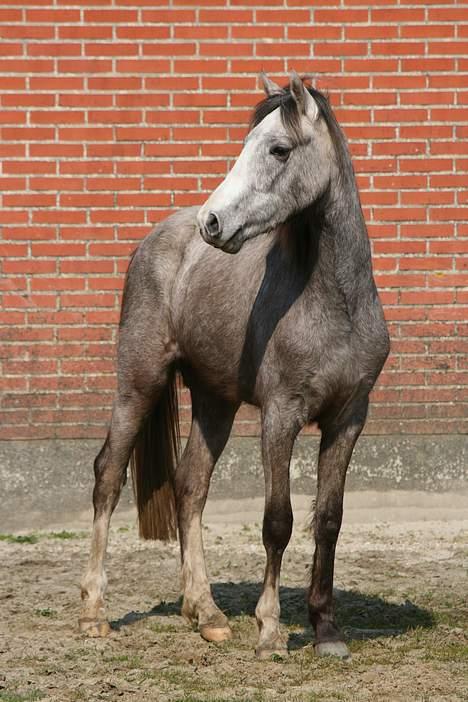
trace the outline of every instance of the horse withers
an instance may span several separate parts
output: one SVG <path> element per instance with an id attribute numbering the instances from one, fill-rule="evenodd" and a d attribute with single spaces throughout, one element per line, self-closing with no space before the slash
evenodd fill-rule
<path id="1" fill-rule="evenodd" d="M 127 465 L 131 462 L 142 537 L 168 539 L 179 533 L 182 560 L 183 614 L 208 641 L 222 641 L 232 636 L 228 620 L 213 601 L 204 560 L 201 520 L 213 469 L 228 439 L 237 409 L 243 401 L 261 408 L 262 454 L 265 476 L 265 508 L 263 526 L 266 566 L 262 593 L 256 608 L 259 636 L 256 652 L 261 659 L 288 650 L 279 630 L 279 586 L 282 557 L 292 531 L 289 466 L 295 438 L 304 426 L 315 421 L 321 431 L 314 524 L 315 550 L 308 600 L 309 616 L 315 631 L 315 653 L 350 656 L 334 618 L 332 597 L 335 548 L 341 524 L 345 478 L 352 451 L 366 420 L 369 394 L 389 353 L 389 337 L 373 277 L 369 242 L 348 147 L 327 99 L 293 73 L 289 85 L 283 89 L 262 75 L 266 98 L 256 106 L 244 146 L 232 170 L 201 208 L 184 208 L 158 225 L 138 247 L 130 263 L 123 296 L 118 347 L 117 389 L 108 436 L 95 462 L 94 519 L 90 559 L 82 584 L 83 609 L 79 627 L 92 637 L 109 633 L 104 607 L 106 583 L 104 564 L 110 518 L 126 479 Z M 192 421 L 189 439 L 179 460 L 176 375 L 181 375 L 192 396 Z"/>

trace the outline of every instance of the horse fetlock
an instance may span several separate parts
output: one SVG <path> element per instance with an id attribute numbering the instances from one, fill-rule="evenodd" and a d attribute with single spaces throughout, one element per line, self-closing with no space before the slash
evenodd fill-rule
<path id="1" fill-rule="evenodd" d="M 198 626 L 200 633 L 205 640 L 216 641 L 225 640 L 232 637 L 232 633 L 226 616 L 216 605 L 211 597 L 203 597 L 197 600 L 190 599 L 185 596 L 181 612 L 184 619 L 192 626 Z"/>
<path id="2" fill-rule="evenodd" d="M 184 598 L 181 610 L 181 615 L 186 622 L 191 626 L 196 626 L 198 623 L 198 614 L 197 609 L 195 603 Z"/>
<path id="3" fill-rule="evenodd" d="M 79 625 L 80 631 L 89 637 L 93 638 L 106 637 L 110 633 L 111 629 L 109 622 L 104 618 L 97 619 L 89 617 L 81 617 L 79 620 Z"/>
<path id="4" fill-rule="evenodd" d="M 261 659 L 266 659 L 273 655 L 283 655 L 287 654 L 287 646 L 282 637 L 279 625 L 279 616 L 268 616 L 260 618 L 256 611 L 256 619 L 259 632 L 259 638 L 256 650 L 257 657 Z"/>
<path id="5" fill-rule="evenodd" d="M 211 620 L 209 622 L 199 625 L 199 630 L 201 637 L 207 641 L 219 643 L 232 639 L 232 632 L 227 619 L 223 614 L 222 617 Z"/>
<path id="6" fill-rule="evenodd" d="M 277 656 L 284 657 L 288 655 L 288 649 L 286 644 L 279 631 L 273 632 L 268 635 L 263 635 L 263 630 L 262 632 L 255 650 L 256 657 L 262 660 L 266 660 L 270 658 L 274 655 Z"/>
<path id="7" fill-rule="evenodd" d="M 346 644 L 342 641 L 330 641 L 328 642 L 319 642 L 315 644 L 314 648 L 316 655 L 323 657 L 326 656 L 332 656 L 337 657 L 345 661 L 351 661 L 351 654 Z"/>

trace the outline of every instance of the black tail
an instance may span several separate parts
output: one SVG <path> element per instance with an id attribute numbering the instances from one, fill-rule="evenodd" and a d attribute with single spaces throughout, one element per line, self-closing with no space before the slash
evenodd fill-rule
<path id="1" fill-rule="evenodd" d="M 177 521 L 174 482 L 174 473 L 180 453 L 180 438 L 176 376 L 174 372 L 158 402 L 146 420 L 137 440 L 131 459 L 131 469 L 135 499 L 138 511 L 140 537 L 147 539 L 173 540 L 177 538 Z"/>

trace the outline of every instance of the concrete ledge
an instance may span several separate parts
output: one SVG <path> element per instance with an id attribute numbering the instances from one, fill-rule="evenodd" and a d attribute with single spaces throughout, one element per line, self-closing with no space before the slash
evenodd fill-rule
<path id="1" fill-rule="evenodd" d="M 16 441 L 0 442 L 0 482 L 2 486 L 2 499 L 0 503 L 0 531 L 17 528 L 22 514 L 38 527 L 57 521 L 59 515 L 77 515 L 89 509 L 93 482 L 93 461 L 102 444 L 94 440 L 50 440 L 46 441 Z M 432 492 L 468 493 L 467 474 L 468 456 L 466 437 L 460 435 L 438 436 L 362 436 L 355 450 L 348 474 L 347 489 L 353 491 L 405 490 Z M 259 440 L 255 438 L 232 438 L 226 449 L 213 476 L 210 497 L 224 499 L 254 498 L 263 495 L 263 470 L 261 465 Z M 318 441 L 317 437 L 301 437 L 296 444 L 291 468 L 292 492 L 301 495 L 313 495 L 315 491 L 316 467 Z M 131 487 L 127 485 L 122 496 L 122 508 L 126 510 L 132 503 Z"/>

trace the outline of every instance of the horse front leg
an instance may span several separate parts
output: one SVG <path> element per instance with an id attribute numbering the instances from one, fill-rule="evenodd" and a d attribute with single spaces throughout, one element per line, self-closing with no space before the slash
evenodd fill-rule
<path id="1" fill-rule="evenodd" d="M 313 562 L 311 583 L 308 597 L 309 617 L 315 632 L 315 650 L 317 655 L 334 655 L 344 659 L 349 658 L 350 654 L 342 635 L 335 622 L 333 607 L 333 586 L 335 551 L 342 520 L 344 491 L 346 474 L 354 446 L 364 426 L 367 405 L 367 401 L 345 422 L 335 425 L 322 426 L 322 435 L 319 454 L 316 503 L 314 517 L 315 552 Z"/>
<path id="2" fill-rule="evenodd" d="M 175 475 L 176 487 L 176 498 L 182 566 L 182 578 L 183 596 L 182 615 L 189 623 L 197 625 L 201 636 L 208 641 L 220 642 L 231 638 L 232 634 L 227 618 L 214 602 L 209 584 L 202 541 L 202 515 L 208 493 L 211 475 L 216 462 L 224 447 L 229 436 L 235 414 L 236 408 L 195 391 L 192 395 L 192 405 L 193 419 L 189 438 Z"/>
<path id="3" fill-rule="evenodd" d="M 265 478 L 265 506 L 262 535 L 267 558 L 262 592 L 255 611 L 259 632 L 259 638 L 256 650 L 257 658 L 264 659 L 269 658 L 272 654 L 283 655 L 287 653 L 287 645 L 281 636 L 279 625 L 280 613 L 280 601 L 279 597 L 280 573 L 283 554 L 289 542 L 292 531 L 293 519 L 290 496 L 289 466 L 294 442 L 299 428 L 284 422 L 285 418 L 280 415 L 279 411 L 276 407 L 264 412 L 262 426 L 262 455 Z"/>

